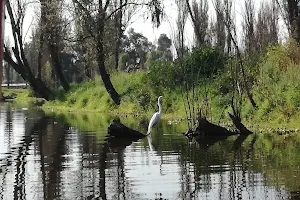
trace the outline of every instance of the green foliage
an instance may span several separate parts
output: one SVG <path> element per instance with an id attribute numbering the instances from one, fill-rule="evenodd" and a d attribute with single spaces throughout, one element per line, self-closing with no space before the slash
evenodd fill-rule
<path id="1" fill-rule="evenodd" d="M 150 70 L 146 76 L 145 79 L 146 84 L 150 86 L 153 89 L 160 92 L 163 90 L 174 88 L 175 84 L 176 76 L 177 74 L 176 69 L 173 64 L 174 63 L 164 60 L 157 60 L 150 63 Z"/>
<path id="2" fill-rule="evenodd" d="M 146 61 L 148 52 L 150 52 L 150 51 L 153 47 L 152 43 L 148 41 L 146 37 L 139 33 L 135 32 L 133 28 L 130 28 L 128 32 L 128 36 L 125 35 L 123 38 L 122 45 L 122 53 L 123 51 L 120 61 L 120 65 L 123 70 L 126 66 L 127 71 L 143 67 Z"/>
<path id="3" fill-rule="evenodd" d="M 190 54 L 183 56 L 183 60 L 179 60 L 176 64 L 179 68 L 179 72 L 184 72 L 187 77 L 191 77 L 197 75 L 196 77 L 203 78 L 213 78 L 213 74 L 215 76 L 218 71 L 222 71 L 224 69 L 226 62 L 226 58 L 223 56 L 224 55 L 215 49 L 207 47 L 201 47 L 203 48 L 194 49 Z"/>
<path id="4" fill-rule="evenodd" d="M 226 62 L 226 58 L 220 53 L 216 50 L 211 48 L 198 48 L 200 49 L 195 49 L 192 53 L 185 55 L 182 60 L 177 60 L 173 63 L 165 60 L 156 60 L 148 63 L 150 66 L 150 71 L 147 76 L 148 84 L 157 89 L 161 87 L 168 89 L 181 86 L 184 84 L 186 84 L 190 90 L 192 84 L 198 85 L 198 83 L 203 81 L 208 78 L 214 78 L 218 72 L 223 70 Z"/>
<path id="5" fill-rule="evenodd" d="M 262 57 L 259 66 L 259 72 L 257 73 L 255 86 L 253 90 L 253 94 L 258 104 L 259 109 L 255 110 L 249 109 L 248 104 L 246 102 L 245 116 L 252 116 L 257 121 L 262 119 L 266 121 L 273 122 L 276 127 L 280 126 L 280 124 L 289 123 L 289 120 L 295 118 L 299 118 L 300 104 L 300 57 L 298 53 L 300 53 L 300 48 L 294 41 L 290 40 L 284 45 L 273 46 L 269 48 L 266 55 Z"/>

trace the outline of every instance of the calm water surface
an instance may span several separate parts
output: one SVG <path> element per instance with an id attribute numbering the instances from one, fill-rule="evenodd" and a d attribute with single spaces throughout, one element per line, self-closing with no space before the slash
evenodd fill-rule
<path id="1" fill-rule="evenodd" d="M 300 189 L 300 136 L 296 134 L 281 136 L 273 134 L 254 134 L 244 138 L 233 136 L 225 140 L 206 143 L 194 141 L 190 143 L 181 133 L 185 128 L 185 124 L 171 125 L 163 121 L 158 128 L 154 130 L 152 136 L 135 142 L 112 140 L 106 138 L 107 128 L 112 120 L 100 114 L 96 115 L 54 114 L 46 115 L 41 111 L 18 107 L 11 104 L 1 104 L 0 115 L 0 199 L 127 199 L 131 200 L 138 199 L 262 199 L 300 199 L 299 193 Z M 147 124 L 136 120 L 121 119 L 125 125 L 145 133 Z"/>

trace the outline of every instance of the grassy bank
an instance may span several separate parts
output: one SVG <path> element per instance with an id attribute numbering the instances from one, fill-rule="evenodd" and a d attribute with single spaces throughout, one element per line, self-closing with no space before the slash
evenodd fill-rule
<path id="1" fill-rule="evenodd" d="M 185 118 L 184 110 L 181 97 L 176 91 L 169 92 L 163 91 L 160 92 L 153 89 L 144 82 L 144 78 L 148 75 L 146 72 L 135 72 L 133 73 L 117 73 L 112 75 L 111 78 L 114 85 L 120 95 L 122 100 L 120 106 L 116 106 L 111 99 L 105 89 L 102 82 L 98 76 L 95 81 L 91 81 L 80 84 L 72 84 L 71 88 L 67 93 L 60 89 L 56 94 L 57 98 L 53 101 L 47 102 L 44 106 L 45 109 L 53 108 L 58 110 L 65 111 L 89 112 L 108 113 L 115 115 L 130 115 L 144 117 L 148 117 L 154 113 L 157 109 L 157 98 L 160 94 L 164 96 L 163 107 L 164 118 L 171 119 Z"/>
<path id="2" fill-rule="evenodd" d="M 132 115 L 147 119 L 157 110 L 157 97 L 161 95 L 164 96 L 163 103 L 163 118 L 169 120 L 182 119 L 186 118 L 186 111 L 190 105 L 186 104 L 186 88 L 182 87 L 183 84 L 196 82 L 194 90 L 198 92 L 199 100 L 200 104 L 208 104 L 209 118 L 216 123 L 230 123 L 227 112 L 231 112 L 230 103 L 233 90 L 231 86 L 232 76 L 228 59 L 211 50 L 199 50 L 193 52 L 187 56 L 181 61 L 173 63 L 161 61 L 157 62 L 149 62 L 150 67 L 149 71 L 139 71 L 131 73 L 120 72 L 111 74 L 111 79 L 113 84 L 121 97 L 121 106 L 116 106 L 110 98 L 104 87 L 101 78 L 96 76 L 95 80 L 79 84 L 72 84 L 71 88 L 68 92 L 58 89 L 55 94 L 56 100 L 47 102 L 42 107 L 47 110 L 52 109 L 66 111 L 105 113 L 120 116 Z M 250 65 L 249 62 L 245 62 L 245 66 L 247 73 L 247 80 L 255 101 L 259 107 L 255 109 L 245 95 L 243 95 L 242 109 L 242 119 L 245 124 L 252 128 L 299 128 L 298 122 L 300 121 L 300 47 L 293 42 L 289 42 L 282 46 L 270 47 L 266 55 L 260 56 L 259 61 L 254 65 Z M 31 96 L 29 92 L 18 95 L 17 101 L 24 101 L 26 97 Z M 203 76 L 194 76 L 193 73 L 204 74 Z M 192 95 L 192 89 L 188 88 L 190 96 Z M 181 77 L 186 79 L 184 82 Z M 188 66 L 183 69 L 182 66 Z M 181 70 L 185 70 L 183 74 Z"/>
<path id="3" fill-rule="evenodd" d="M 46 100 L 43 99 L 34 97 L 30 89 L 14 89 L 2 88 L 3 96 L 5 97 L 12 98 L 14 103 L 17 105 L 27 107 L 31 106 L 40 105 Z"/>

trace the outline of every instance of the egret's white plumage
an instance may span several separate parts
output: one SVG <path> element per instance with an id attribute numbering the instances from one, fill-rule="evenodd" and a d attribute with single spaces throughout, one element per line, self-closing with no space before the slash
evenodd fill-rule
<path id="1" fill-rule="evenodd" d="M 152 127 L 159 122 L 160 119 L 162 114 L 162 110 L 161 101 L 163 97 L 161 96 L 159 96 L 158 99 L 158 103 L 159 111 L 153 114 L 153 115 L 149 123 L 148 128 L 147 134 L 150 134 L 151 130 Z"/>

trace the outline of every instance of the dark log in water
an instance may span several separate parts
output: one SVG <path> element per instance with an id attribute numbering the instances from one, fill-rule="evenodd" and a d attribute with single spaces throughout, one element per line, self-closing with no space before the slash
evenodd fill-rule
<path id="1" fill-rule="evenodd" d="M 143 134 L 138 131 L 137 131 L 126 126 L 120 122 L 116 120 L 113 120 L 113 121 L 108 128 L 108 135 L 111 136 L 119 138 L 126 138 L 139 139 L 144 137 L 147 136 Z"/>
<path id="2" fill-rule="evenodd" d="M 208 148 L 214 144 L 224 140 L 228 138 L 228 137 L 232 135 L 236 135 L 238 133 L 230 131 L 225 128 L 211 123 L 204 118 L 200 118 L 199 120 L 198 118 L 198 125 L 195 130 L 190 136 L 193 136 L 201 147 L 205 149 Z M 191 131 L 188 131 L 188 133 L 191 133 Z"/>
<path id="3" fill-rule="evenodd" d="M 230 131 L 225 128 L 211 123 L 205 119 L 204 118 L 200 118 L 198 121 L 198 127 L 196 129 L 196 133 L 197 131 L 200 135 L 209 136 L 228 136 L 238 134 L 235 132 Z"/>

